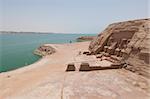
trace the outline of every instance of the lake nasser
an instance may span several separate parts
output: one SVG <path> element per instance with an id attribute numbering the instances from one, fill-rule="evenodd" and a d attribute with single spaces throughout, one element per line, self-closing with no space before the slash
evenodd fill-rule
<path id="1" fill-rule="evenodd" d="M 0 68 L 0 72 L 5 72 L 7 71 L 16 69 L 33 63 L 39 60 L 41 58 L 38 56 L 33 54 L 33 51 L 41 45 L 47 43 L 65 43 L 76 42 L 76 38 L 80 37 L 81 36 L 91 36 L 96 34 L 50 34 L 46 33 L 48 34 L 25 33 L 20 34 L 18 33 L 14 34 L 6 33 L 1 33 L 0 36 Z"/>

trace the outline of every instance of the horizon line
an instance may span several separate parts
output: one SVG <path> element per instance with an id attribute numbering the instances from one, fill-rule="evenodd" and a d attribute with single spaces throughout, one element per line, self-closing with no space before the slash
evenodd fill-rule
<path id="1" fill-rule="evenodd" d="M 37 33 L 42 34 L 99 34 L 97 33 L 92 32 L 94 33 L 87 33 L 83 32 L 85 33 L 81 32 L 83 33 L 71 32 L 43 32 L 39 31 L 41 32 L 33 31 L 4 31 L 6 30 L 2 31 L 4 30 L 0 31 L 0 33 L 4 33 L 2 32 L 7 33 L 35 33 L 39 34 Z"/>

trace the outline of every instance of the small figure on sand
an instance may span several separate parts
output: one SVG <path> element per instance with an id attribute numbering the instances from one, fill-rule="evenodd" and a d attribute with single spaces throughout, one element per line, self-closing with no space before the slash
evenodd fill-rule
<path id="1" fill-rule="evenodd" d="M 72 43 L 71 39 L 70 42 L 71 43 Z"/>
<path id="2" fill-rule="evenodd" d="M 82 55 L 80 54 L 83 52 L 79 51 L 78 55 Z"/>

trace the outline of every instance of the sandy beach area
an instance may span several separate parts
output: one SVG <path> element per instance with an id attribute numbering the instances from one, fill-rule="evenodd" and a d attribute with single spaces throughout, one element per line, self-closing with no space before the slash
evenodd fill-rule
<path id="1" fill-rule="evenodd" d="M 143 81 L 145 81 L 145 78 L 136 74 L 131 72 L 124 69 L 104 70 L 84 72 L 80 72 L 79 73 L 78 68 L 81 62 L 88 62 L 91 64 L 95 64 L 108 65 L 112 64 L 112 63 L 106 60 L 100 62 L 96 59 L 94 55 L 92 56 L 79 55 L 80 50 L 82 52 L 88 50 L 88 47 L 90 42 L 79 42 L 81 43 L 63 44 L 46 44 L 55 48 L 56 49 L 56 53 L 44 57 L 37 62 L 28 66 L 11 71 L 2 73 L 0 73 L 0 99 L 134 99 L 148 99 L 149 95 L 148 95 L 147 91 L 144 90 L 146 85 L 144 85 Z M 75 63 L 77 70 L 73 72 L 65 72 L 68 63 Z M 139 87 L 141 84 L 143 88 Z"/>

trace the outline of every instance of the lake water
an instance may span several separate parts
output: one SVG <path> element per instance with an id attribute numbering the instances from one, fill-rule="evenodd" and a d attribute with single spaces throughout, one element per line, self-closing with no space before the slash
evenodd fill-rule
<path id="1" fill-rule="evenodd" d="M 0 36 L 0 72 L 5 72 L 7 71 L 16 69 L 33 63 L 40 59 L 41 57 L 38 56 L 33 54 L 33 51 L 41 45 L 45 43 L 69 43 L 70 41 L 75 42 L 76 42 L 76 38 L 80 37 L 81 36 L 92 36 L 97 34 L 37 34 L 33 33 L 29 34 L 25 33 L 21 34 L 17 33 L 18 34 L 7 34 L 1 33 Z"/>

